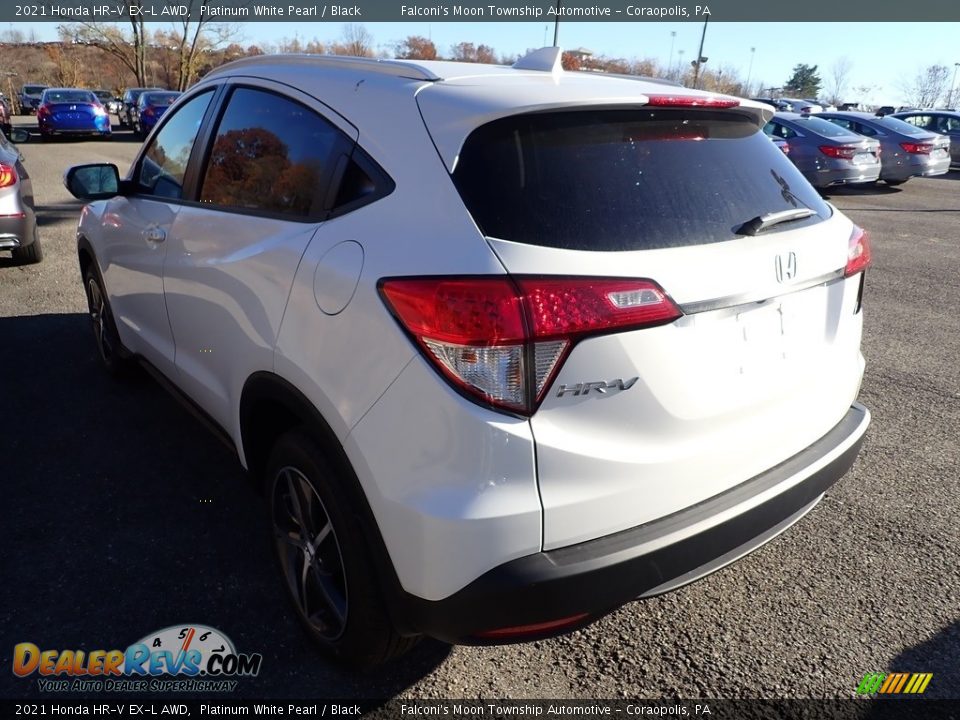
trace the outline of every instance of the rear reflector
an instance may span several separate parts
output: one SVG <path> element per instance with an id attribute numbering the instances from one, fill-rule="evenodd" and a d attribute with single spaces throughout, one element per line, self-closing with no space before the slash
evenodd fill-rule
<path id="1" fill-rule="evenodd" d="M 589 617 L 588 613 L 582 613 L 565 618 L 540 623 L 503 628 L 481 632 L 474 636 L 478 638 L 495 640 L 500 639 L 504 640 L 544 634 L 559 631 L 577 624 Z"/>
<path id="2" fill-rule="evenodd" d="M 683 314 L 658 284 L 650 280 L 634 279 L 534 276 L 491 276 L 459 278 L 441 277 L 384 279 L 379 282 L 380 294 L 388 308 L 416 342 L 426 358 L 456 388 L 472 400 L 523 415 L 532 415 L 571 348 L 584 337 L 649 327 L 670 323 Z"/>
<path id="3" fill-rule="evenodd" d="M 723 96 L 670 95 L 650 95 L 647 102 L 649 106 L 664 107 L 695 107 L 718 108 L 732 108 L 740 105 L 740 99 Z"/>
<path id="4" fill-rule="evenodd" d="M 867 269 L 872 261 L 872 254 L 868 233 L 858 226 L 854 225 L 850 238 L 848 248 L 848 257 L 844 272 L 844 277 L 850 277 Z"/>

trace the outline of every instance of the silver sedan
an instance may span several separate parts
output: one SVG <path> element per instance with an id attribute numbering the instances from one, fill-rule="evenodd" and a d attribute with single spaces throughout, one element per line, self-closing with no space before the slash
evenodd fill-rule
<path id="1" fill-rule="evenodd" d="M 880 179 L 891 185 L 899 185 L 916 176 L 926 177 L 940 175 L 949 171 L 951 161 L 950 152 L 950 139 L 890 116 L 879 117 L 868 113 L 854 112 L 823 113 L 818 116 L 843 128 L 880 141 L 882 167 Z"/>

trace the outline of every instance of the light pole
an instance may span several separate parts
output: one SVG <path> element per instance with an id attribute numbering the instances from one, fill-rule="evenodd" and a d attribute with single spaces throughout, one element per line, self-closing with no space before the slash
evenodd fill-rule
<path id="1" fill-rule="evenodd" d="M 668 77 L 672 74 L 673 70 L 674 45 L 675 43 L 676 31 L 670 31 L 671 38 L 670 55 L 668 70 Z"/>
<path id="2" fill-rule="evenodd" d="M 747 78 L 744 91 L 746 95 L 750 95 L 750 82 L 752 75 L 752 69 L 755 53 L 756 48 L 751 46 L 750 51 L 750 60 Z"/>
<path id="3" fill-rule="evenodd" d="M 950 99 L 949 104 L 952 109 L 955 105 L 956 84 L 957 72 L 958 68 L 960 68 L 960 62 L 954 62 L 954 68 L 953 78 L 951 84 Z"/>
<path id="4" fill-rule="evenodd" d="M 707 58 L 703 56 L 703 48 L 705 40 L 705 36 L 709 19 L 709 14 L 705 18 L 697 59 L 692 63 L 694 67 L 694 80 L 693 85 L 694 89 L 698 89 L 701 67 L 707 60 Z"/>
<path id="5" fill-rule="evenodd" d="M 560 18 L 561 0 L 557 0 L 556 5 L 557 15 L 555 21 L 553 47 L 558 47 L 558 42 L 559 26 Z"/>
<path id="6" fill-rule="evenodd" d="M 678 52 L 678 59 L 677 74 L 675 78 L 672 78 L 676 81 L 682 82 L 681 71 L 682 66 L 683 68 L 683 56 L 685 51 L 681 48 Z"/>

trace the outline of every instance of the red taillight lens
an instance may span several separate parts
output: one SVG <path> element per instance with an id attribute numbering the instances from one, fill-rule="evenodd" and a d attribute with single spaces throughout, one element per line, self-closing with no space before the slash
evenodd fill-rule
<path id="1" fill-rule="evenodd" d="M 42 104 L 37 109 L 37 115 L 38 119 L 44 118 L 50 115 L 51 111 L 50 107 L 46 104 Z"/>
<path id="2" fill-rule="evenodd" d="M 899 144 L 904 150 L 906 152 L 910 154 L 929 154 L 934 149 L 934 145 L 930 143 L 922 143 L 904 142 Z"/>
<path id="3" fill-rule="evenodd" d="M 858 226 L 854 225 L 850 238 L 848 248 L 848 257 L 844 272 L 844 277 L 850 277 L 867 269 L 872 261 L 872 254 L 868 233 Z"/>
<path id="4" fill-rule="evenodd" d="M 739 99 L 723 96 L 668 95 L 649 95 L 647 105 L 659 107 L 696 107 L 719 108 L 732 108 L 740 105 Z"/>
<path id="5" fill-rule="evenodd" d="M 152 117 L 153 116 L 155 112 L 155 108 L 151 107 L 153 106 L 148 106 L 143 110 L 142 114 L 146 116 Z"/>
<path id="6" fill-rule="evenodd" d="M 379 284 L 383 300 L 435 367 L 460 390 L 483 403 L 522 414 L 532 414 L 572 346 L 582 337 L 642 328 L 671 322 L 683 314 L 653 280 L 520 276 L 513 278 L 503 277 L 386 279 Z"/>
<path id="7" fill-rule="evenodd" d="M 859 148 L 855 146 L 839 146 L 825 145 L 818 148 L 824 154 L 830 157 L 842 159 L 852 159 L 857 153 Z"/>
<path id="8" fill-rule="evenodd" d="M 12 186 L 16 183 L 18 178 L 15 167 L 0 162 L 0 188 L 3 188 Z"/>

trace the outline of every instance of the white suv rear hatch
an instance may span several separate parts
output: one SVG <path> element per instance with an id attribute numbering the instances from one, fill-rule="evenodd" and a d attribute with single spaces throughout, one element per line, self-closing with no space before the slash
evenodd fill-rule
<path id="1" fill-rule="evenodd" d="M 498 119 L 474 130 L 460 151 L 452 177 L 479 229 L 511 275 L 653 279 L 685 314 L 670 324 L 585 338 L 574 344 L 529 421 L 535 438 L 538 482 L 544 510 L 543 548 L 547 550 L 610 534 L 660 518 L 717 495 L 781 463 L 827 433 L 842 418 L 855 399 L 862 375 L 860 294 L 862 274 L 844 274 L 858 229 L 824 202 L 749 116 L 722 108 L 622 107 L 542 111 Z M 782 212 L 794 218 L 759 230 L 760 218 L 775 219 Z"/>

